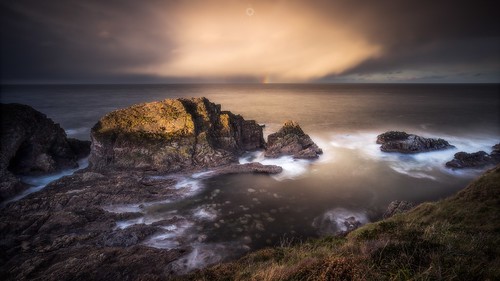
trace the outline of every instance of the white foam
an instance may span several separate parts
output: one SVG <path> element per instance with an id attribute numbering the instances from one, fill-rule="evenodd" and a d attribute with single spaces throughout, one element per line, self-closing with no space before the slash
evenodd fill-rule
<path id="1" fill-rule="evenodd" d="M 369 222 L 367 215 L 364 212 L 348 210 L 343 208 L 336 208 L 326 212 L 322 215 L 314 219 L 313 224 L 314 227 L 318 228 L 321 234 L 335 234 L 349 230 L 345 224 L 346 219 L 353 218 L 357 221 L 362 225 L 363 225 Z"/>
<path id="2" fill-rule="evenodd" d="M 177 182 L 174 187 L 177 189 L 185 189 L 186 193 L 185 194 L 186 196 L 190 196 L 194 195 L 200 191 L 204 186 L 203 185 L 199 179 L 194 179 L 191 177 L 181 177 L 177 179 Z"/>
<path id="3" fill-rule="evenodd" d="M 185 220 L 183 220 L 168 226 L 163 227 L 165 232 L 155 235 L 145 241 L 144 240 L 144 244 L 151 247 L 163 249 L 172 249 L 178 247 L 181 243 L 180 238 L 185 238 L 190 239 L 185 234 L 187 230 L 193 227 L 193 223 Z"/>
<path id="4" fill-rule="evenodd" d="M 217 217 L 217 212 L 211 208 L 202 206 L 198 208 L 193 211 L 193 216 L 198 219 L 201 220 L 207 220 L 211 221 L 216 219 Z"/>
<path id="5" fill-rule="evenodd" d="M 146 217 L 142 217 L 128 220 L 120 221 L 116 222 L 116 228 L 123 229 L 127 228 L 134 225 L 141 224 L 150 225 L 153 223 L 160 221 L 164 219 L 163 217 L 156 217 L 144 216 Z"/>
<path id="6" fill-rule="evenodd" d="M 243 245 L 232 242 L 220 243 L 201 243 L 195 242 L 189 246 L 193 249 L 188 254 L 173 262 L 172 266 L 177 274 L 184 274 L 196 269 L 200 269 L 222 261 L 227 257 L 231 256 L 239 252 L 243 252 L 245 248 Z"/>
<path id="7" fill-rule="evenodd" d="M 66 134 L 69 136 L 81 135 L 83 134 L 90 133 L 90 128 L 86 127 L 82 127 L 78 128 L 73 128 L 65 130 Z"/>
<path id="8" fill-rule="evenodd" d="M 71 175 L 75 172 L 88 166 L 88 158 L 83 158 L 78 161 L 78 167 L 73 169 L 64 170 L 53 174 L 41 176 L 27 176 L 21 177 L 21 181 L 28 184 L 32 186 L 21 193 L 1 203 L 0 208 L 11 202 L 17 201 L 27 196 L 32 193 L 37 192 L 43 189 L 47 185 L 51 182 L 59 179 L 65 176 Z"/>
<path id="9" fill-rule="evenodd" d="M 210 177 L 210 175 L 213 171 L 204 172 L 196 173 L 190 176 L 175 175 L 157 176 L 150 176 L 147 178 L 158 180 L 168 179 L 172 179 L 176 181 L 174 188 L 178 190 L 184 191 L 181 197 L 187 197 L 192 196 L 198 193 L 204 186 L 202 182 L 202 179 Z M 160 201 L 156 203 L 164 203 L 169 201 Z M 149 203 L 150 206 L 155 203 Z"/>
<path id="10" fill-rule="evenodd" d="M 143 207 L 142 209 L 141 204 L 132 204 L 128 205 L 111 205 L 102 207 L 103 210 L 113 213 L 130 213 L 143 212 Z"/>
<path id="11" fill-rule="evenodd" d="M 256 152 L 248 153 L 238 160 L 240 164 L 242 164 L 254 162 L 258 162 L 264 165 L 274 165 L 281 166 L 284 170 L 278 174 L 272 175 L 273 178 L 280 181 L 287 179 L 294 179 L 298 178 L 302 176 L 308 172 L 308 168 L 313 161 L 302 159 L 295 159 L 291 156 L 284 156 L 277 158 L 266 158 L 263 151 L 258 151 Z"/>
<path id="12" fill-rule="evenodd" d="M 379 133 L 371 132 L 355 132 L 350 134 L 342 134 L 332 136 L 330 143 L 333 147 L 359 151 L 360 155 L 369 160 L 385 162 L 395 172 L 416 178 L 425 178 L 434 180 L 438 180 L 439 173 L 467 177 L 475 177 L 485 169 L 478 169 L 454 170 L 445 167 L 445 163 L 453 159 L 454 154 L 459 151 L 474 152 L 482 150 L 488 153 L 491 152 L 492 146 L 497 143 L 500 137 L 490 136 L 485 135 L 479 136 L 461 136 L 461 137 L 446 135 L 433 135 L 423 132 L 414 132 L 415 134 L 430 138 L 443 138 L 457 148 L 413 154 L 389 153 L 381 152 L 379 144 L 376 144 L 376 138 Z"/>
<path id="13" fill-rule="evenodd" d="M 206 172 L 201 172 L 192 174 L 191 177 L 195 179 L 200 179 L 207 178 L 211 176 L 211 173 L 212 175 L 214 171 L 204 171 Z"/>

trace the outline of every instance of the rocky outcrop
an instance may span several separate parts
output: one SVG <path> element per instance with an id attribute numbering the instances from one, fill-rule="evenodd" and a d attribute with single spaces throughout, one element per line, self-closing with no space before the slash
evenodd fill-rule
<path id="1" fill-rule="evenodd" d="M 240 116 L 227 111 L 221 111 L 220 105 L 216 105 L 205 98 L 167 100 L 136 105 L 109 113 L 105 116 L 93 127 L 91 132 L 92 144 L 91 154 L 89 160 L 91 169 L 97 170 L 110 169 L 126 170 L 130 169 L 153 170 L 165 172 L 174 172 L 220 166 L 235 162 L 242 153 L 264 147 L 262 128 L 254 121 L 245 120 Z"/>
<path id="2" fill-rule="evenodd" d="M 391 217 L 397 214 L 403 213 L 408 211 L 415 207 L 415 204 L 411 202 L 407 201 L 403 201 L 395 200 L 390 203 L 387 209 L 383 215 L 384 220 L 385 219 Z"/>
<path id="3" fill-rule="evenodd" d="M 483 151 L 474 152 L 474 153 L 459 152 L 454 155 L 454 159 L 446 163 L 447 167 L 456 169 L 469 168 L 481 168 L 490 165 L 495 165 L 500 163 L 500 144 L 496 144 L 493 148 L 493 151 L 489 154 Z"/>
<path id="4" fill-rule="evenodd" d="M 500 162 L 500 143 L 499 143 L 495 145 L 491 148 L 493 149 L 490 155 L 492 157 L 498 161 Z"/>
<path id="5" fill-rule="evenodd" d="M 384 152 L 396 152 L 408 154 L 425 152 L 448 149 L 454 147 L 445 140 L 440 138 L 439 139 L 427 138 L 411 134 L 407 134 L 406 132 L 390 131 L 377 136 L 377 144 L 381 144 L 380 150 Z"/>
<path id="6" fill-rule="evenodd" d="M 291 121 L 286 121 L 283 126 L 279 131 L 268 136 L 267 147 L 265 153 L 265 157 L 276 158 L 286 155 L 290 155 L 298 159 L 313 159 L 318 158 L 322 151 L 312 140 L 309 136 L 303 132 L 298 123 Z"/>
<path id="7" fill-rule="evenodd" d="M 81 141 L 67 138 L 64 130 L 45 115 L 26 105 L 16 104 L 0 104 L 0 110 L 1 114 L 0 123 L 1 138 L 0 147 L 0 174 L 2 179 L 2 183 L 0 189 L 0 201 L 13 195 L 23 188 L 19 181 L 14 175 L 28 175 L 48 173 L 67 168 L 73 168 L 78 167 L 77 159 L 86 156 L 90 149 L 90 142 L 86 141 Z"/>

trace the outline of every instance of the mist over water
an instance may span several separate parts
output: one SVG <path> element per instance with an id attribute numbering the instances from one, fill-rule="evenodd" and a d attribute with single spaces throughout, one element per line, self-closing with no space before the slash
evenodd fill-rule
<path id="1" fill-rule="evenodd" d="M 29 104 L 60 124 L 71 138 L 89 139 L 90 128 L 107 112 L 133 104 L 171 98 L 204 96 L 228 110 L 265 125 L 265 135 L 277 131 L 286 119 L 296 120 L 325 153 L 316 161 L 298 160 L 288 157 L 265 159 L 260 151 L 249 153 L 240 157 L 240 163 L 258 162 L 283 166 L 284 172 L 277 175 L 229 175 L 210 178 L 210 173 L 201 173 L 177 178 L 177 188 L 187 191 L 185 198 L 175 202 L 155 202 L 139 207 L 141 202 L 127 206 L 104 206 L 109 212 L 141 212 L 143 216 L 133 220 L 117 222 L 117 228 L 125 228 L 138 223 L 150 224 L 165 219 L 175 219 L 163 232 L 147 240 L 145 244 L 161 248 L 171 248 L 188 244 L 193 250 L 179 263 L 181 267 L 198 268 L 208 263 L 239 255 L 249 250 L 278 244 L 285 239 L 302 239 L 346 231 L 342 221 L 352 216 L 362 223 L 378 220 L 390 202 L 394 200 L 406 200 L 415 202 L 434 201 L 454 194 L 484 170 L 451 171 L 443 165 L 458 151 L 473 152 L 483 150 L 489 153 L 493 145 L 500 142 L 499 85 L 281 85 L 136 85 L 6 86 L 2 89 L 1 102 L 15 102 Z M 411 155 L 381 152 L 375 141 L 377 135 L 389 130 L 401 130 L 427 137 L 444 138 L 457 148 L 447 150 Z"/>

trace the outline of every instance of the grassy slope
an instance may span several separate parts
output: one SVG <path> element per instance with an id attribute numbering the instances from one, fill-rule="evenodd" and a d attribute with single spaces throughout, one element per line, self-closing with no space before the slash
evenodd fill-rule
<path id="1" fill-rule="evenodd" d="M 266 249 L 252 253 L 234 262 L 217 265 L 181 278 L 189 280 L 418 280 L 500 280 L 500 165 L 482 176 L 456 195 L 436 203 L 423 203 L 410 212 L 395 216 L 389 219 L 367 225 L 351 233 L 346 237 L 329 237 L 300 244 Z"/>

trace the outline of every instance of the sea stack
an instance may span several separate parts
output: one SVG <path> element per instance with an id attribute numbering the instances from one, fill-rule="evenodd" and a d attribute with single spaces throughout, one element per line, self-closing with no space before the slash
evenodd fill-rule
<path id="1" fill-rule="evenodd" d="M 123 109 L 114 111 L 101 118 L 91 131 L 92 145 L 91 154 L 89 160 L 91 169 L 98 170 L 112 169 L 119 170 L 135 169 L 168 172 L 175 172 L 215 167 L 237 162 L 238 157 L 245 152 L 265 148 L 262 129 L 255 121 L 245 119 L 228 111 L 221 111 L 221 107 L 203 97 L 187 99 L 171 99 L 155 102 L 139 104 Z"/>
<path id="2" fill-rule="evenodd" d="M 299 124 L 290 120 L 285 122 L 283 126 L 279 131 L 268 136 L 267 147 L 265 153 L 265 157 L 272 158 L 276 158 L 287 155 L 292 156 L 297 159 L 314 159 L 319 157 L 323 152 L 312 140 L 308 135 L 304 133 Z"/>

